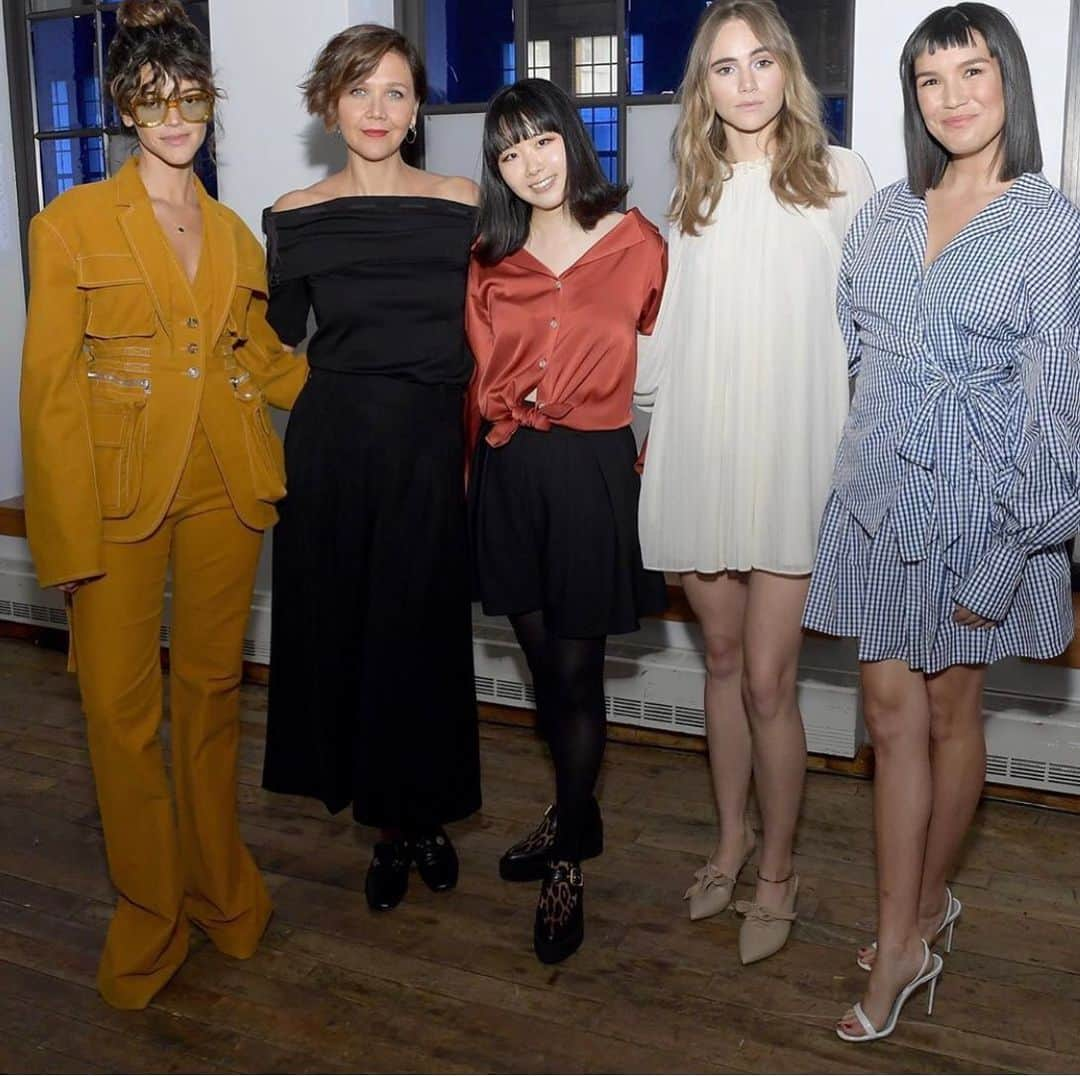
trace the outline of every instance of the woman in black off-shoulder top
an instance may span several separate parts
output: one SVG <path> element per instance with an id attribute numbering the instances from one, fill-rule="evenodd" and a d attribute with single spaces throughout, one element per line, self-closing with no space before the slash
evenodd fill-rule
<path id="1" fill-rule="evenodd" d="M 335 813 L 351 804 L 355 820 L 380 829 L 365 885 L 373 909 L 391 909 L 404 895 L 412 862 L 431 889 L 449 889 L 457 882 L 457 857 L 442 825 L 473 813 L 480 805 L 478 739 L 473 670 L 464 496 L 463 395 L 473 369 L 463 332 L 464 291 L 475 216 L 472 181 L 429 175 L 403 163 L 400 143 L 412 139 L 425 84 L 422 63 L 408 40 L 386 27 L 356 26 L 332 39 L 320 54 L 304 87 L 308 108 L 340 131 L 348 149 L 347 168 L 312 187 L 283 197 L 264 215 L 271 283 L 269 320 L 284 342 L 293 346 L 306 337 L 310 310 L 317 326 L 308 346 L 311 376 L 294 408 L 286 436 L 287 494 L 274 538 L 272 656 L 264 785 L 273 791 L 314 796 Z"/>

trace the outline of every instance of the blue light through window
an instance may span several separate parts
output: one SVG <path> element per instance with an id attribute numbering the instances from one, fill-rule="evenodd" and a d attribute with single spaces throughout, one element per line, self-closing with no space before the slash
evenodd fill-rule
<path id="1" fill-rule="evenodd" d="M 594 144 L 602 168 L 609 181 L 615 184 L 618 180 L 618 151 L 619 147 L 618 128 L 618 110 L 614 107 L 579 108 L 584 124 Z"/>

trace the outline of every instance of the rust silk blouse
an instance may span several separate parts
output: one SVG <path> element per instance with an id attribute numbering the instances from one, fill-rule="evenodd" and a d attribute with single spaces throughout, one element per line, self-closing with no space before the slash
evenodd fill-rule
<path id="1" fill-rule="evenodd" d="M 660 306 L 667 266 L 666 243 L 656 228 L 634 208 L 558 277 L 524 248 L 490 267 L 471 262 L 466 305 L 466 332 L 477 363 L 470 389 L 470 441 L 484 420 L 491 424 L 485 439 L 493 448 L 505 444 L 521 425 L 544 431 L 557 424 L 580 430 L 613 430 L 629 425 L 637 355 L 637 333 L 651 334 Z"/>

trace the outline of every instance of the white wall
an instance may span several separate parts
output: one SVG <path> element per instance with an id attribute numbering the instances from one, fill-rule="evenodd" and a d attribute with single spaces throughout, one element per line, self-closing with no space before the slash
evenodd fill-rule
<path id="1" fill-rule="evenodd" d="M 219 197 L 243 216 L 256 235 L 261 235 L 260 212 L 283 192 L 313 183 L 344 162 L 339 140 L 326 134 L 320 121 L 306 114 L 298 87 L 318 51 L 336 32 L 360 22 L 378 22 L 393 26 L 393 0 L 307 0 L 299 7 L 294 0 L 219 0 L 210 4 L 211 34 L 216 71 L 229 99 L 220 108 L 223 132 L 218 144 Z M 253 16 L 258 18 L 257 42 L 252 30 Z"/>
<path id="2" fill-rule="evenodd" d="M 906 37 L 936 5 L 928 0 L 855 0 L 855 57 L 853 99 L 853 147 L 866 158 L 878 187 L 886 185 L 906 174 L 902 129 L 902 102 L 897 62 Z M 994 4 L 1013 18 L 1028 53 L 1043 145 L 1045 174 L 1054 184 L 1060 184 L 1068 42 L 1070 0 L 994 0 Z"/>
<path id="3" fill-rule="evenodd" d="M 0 113 L 0 337 L 4 341 L 0 353 L 0 499 L 16 496 L 22 489 L 18 415 L 17 409 L 20 361 L 20 346 L 25 320 L 24 289 L 15 180 L 6 51 L 2 24 L 0 24 Z"/>

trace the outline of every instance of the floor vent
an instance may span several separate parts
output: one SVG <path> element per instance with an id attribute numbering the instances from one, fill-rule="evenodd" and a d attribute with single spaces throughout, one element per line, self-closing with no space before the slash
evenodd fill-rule
<path id="1" fill-rule="evenodd" d="M 668 704 L 651 701 L 646 701 L 643 706 L 644 718 L 646 722 L 665 726 L 669 726 L 673 723 L 675 718 L 674 707 Z"/>
<path id="2" fill-rule="evenodd" d="M 1012 757 L 1009 761 L 1009 777 L 1014 780 L 1042 783 L 1047 780 L 1048 764 L 1032 760 Z"/>
<path id="3" fill-rule="evenodd" d="M 1048 780 L 1054 784 L 1063 786 L 1071 790 L 1080 790 L 1080 766 L 1050 763 L 1048 767 Z"/>
<path id="4" fill-rule="evenodd" d="M 514 681 L 502 679 L 495 680 L 495 694 L 496 698 L 506 701 L 514 701 L 523 702 L 525 698 L 524 684 L 519 681 Z"/>
<path id="5" fill-rule="evenodd" d="M 618 696 L 611 696 L 611 716 L 615 722 L 640 724 L 643 716 L 643 707 L 641 701 Z"/>
<path id="6" fill-rule="evenodd" d="M 703 733 L 705 729 L 705 714 L 703 709 L 678 705 L 675 709 L 675 724 L 679 727 L 686 730 Z"/>

